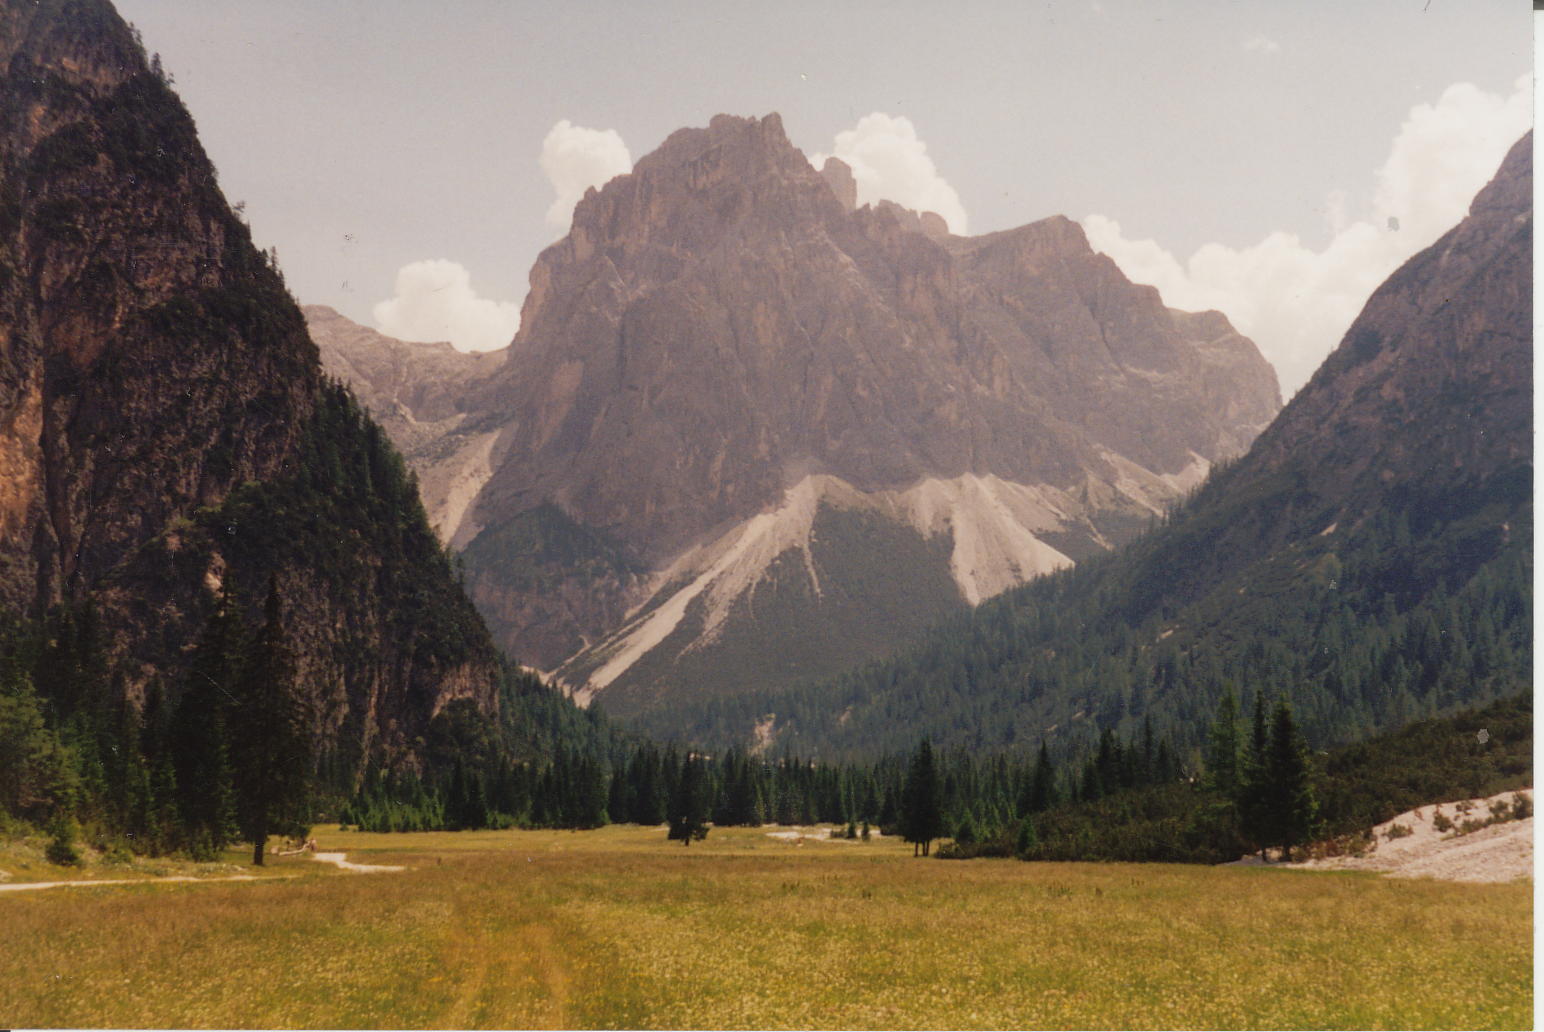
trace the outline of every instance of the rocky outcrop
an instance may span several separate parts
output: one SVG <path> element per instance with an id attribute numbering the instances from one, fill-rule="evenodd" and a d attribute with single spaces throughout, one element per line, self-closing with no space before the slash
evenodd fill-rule
<path id="1" fill-rule="evenodd" d="M 827 158 L 820 172 L 846 212 L 854 212 L 857 207 L 857 193 L 856 182 L 850 166 L 840 159 L 833 156 Z"/>
<path id="2" fill-rule="evenodd" d="M 223 583 L 256 604 L 271 573 L 277 576 L 318 713 L 318 733 L 342 756 L 402 754 L 442 704 L 460 696 L 495 706 L 495 654 L 426 525 L 385 439 L 322 380 L 317 352 L 273 262 L 252 245 L 248 229 L 226 204 L 190 117 L 127 27 L 103 0 L 41 0 L 0 10 L 0 56 L 5 58 L 0 120 L 0 606 L 13 617 L 94 609 L 102 629 L 112 690 L 134 699 L 153 680 L 172 685 Z M 433 628 L 416 607 L 437 606 Z"/>

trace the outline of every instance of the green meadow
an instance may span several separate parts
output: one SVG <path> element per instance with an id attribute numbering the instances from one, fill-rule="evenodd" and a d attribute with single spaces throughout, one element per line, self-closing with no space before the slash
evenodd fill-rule
<path id="1" fill-rule="evenodd" d="M 352 874 L 302 856 L 275 858 L 262 881 L 140 884 L 0 893 L 0 1025 L 50 1027 L 815 1027 L 1124 1027 L 1521 1028 L 1532 1023 L 1532 884 L 1468 885 L 1350 873 L 1152 865 L 916 860 L 901 842 L 787 841 L 753 829 L 718 829 L 690 848 L 666 842 L 663 830 L 615 826 L 589 832 L 523 831 L 411 834 L 318 833 L 321 850 L 345 851 L 354 862 L 407 865 L 403 873 Z M 57 870 L 21 866 L 0 853 L 14 880 L 41 880 Z"/>

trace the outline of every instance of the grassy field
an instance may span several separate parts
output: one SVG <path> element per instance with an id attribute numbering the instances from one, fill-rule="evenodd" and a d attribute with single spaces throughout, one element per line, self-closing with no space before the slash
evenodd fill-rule
<path id="1" fill-rule="evenodd" d="M 1527 1028 L 1532 1022 L 1532 883 L 1488 886 L 1393 880 L 1361 874 L 1231 868 L 918 860 L 900 843 L 788 842 L 746 829 L 720 829 L 689 849 L 666 843 L 660 830 L 616 827 L 590 832 L 505 832 L 399 835 L 318 833 L 319 845 L 361 862 L 407 864 L 401 874 L 351 874 L 299 857 L 273 861 L 270 881 L 73 888 L 0 894 L 0 1025 L 87 1027 L 1177 1027 Z"/>

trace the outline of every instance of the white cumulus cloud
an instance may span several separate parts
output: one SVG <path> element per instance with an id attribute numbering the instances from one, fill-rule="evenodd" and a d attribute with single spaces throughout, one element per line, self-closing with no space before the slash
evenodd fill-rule
<path id="1" fill-rule="evenodd" d="M 1311 249 L 1294 233 L 1274 232 L 1249 247 L 1237 248 L 1209 242 L 1183 262 L 1152 239 L 1127 239 L 1117 221 L 1095 213 L 1082 222 L 1093 248 L 1110 256 L 1131 280 L 1156 286 L 1167 305 L 1186 310 L 1218 309 L 1255 342 L 1276 370 L 1286 396 L 1295 392 L 1333 349 L 1372 293 L 1397 267 L 1457 223 L 1480 188 L 1493 176 L 1507 150 L 1531 126 L 1530 79 L 1523 75 L 1507 97 L 1488 92 L 1464 82 L 1447 88 L 1435 104 L 1421 104 L 1411 109 L 1376 177 L 1371 209 L 1363 218 L 1349 218 L 1346 193 L 1335 190 L 1326 200 L 1333 237 L 1323 249 Z"/>
<path id="2" fill-rule="evenodd" d="M 568 231 L 575 206 L 589 187 L 600 187 L 614 177 L 632 171 L 632 160 L 625 142 L 615 130 L 598 130 L 573 125 L 568 119 L 556 123 L 543 140 L 539 162 L 557 194 L 546 214 L 546 221 L 559 235 Z"/>
<path id="3" fill-rule="evenodd" d="M 1277 42 L 1261 34 L 1256 34 L 1244 40 L 1242 46 L 1246 52 L 1274 54 L 1280 52 L 1281 48 Z"/>
<path id="4" fill-rule="evenodd" d="M 448 341 L 459 350 L 468 352 L 492 350 L 508 345 L 520 324 L 520 306 L 514 303 L 496 301 L 478 296 L 471 286 L 469 271 L 457 262 L 438 259 L 414 262 L 401 267 L 396 275 L 394 296 L 373 306 L 372 313 L 378 330 L 387 335 L 409 341 Z"/>
<path id="5" fill-rule="evenodd" d="M 840 132 L 835 137 L 833 154 L 852 167 L 859 205 L 886 199 L 916 211 L 932 211 L 943 217 L 952 233 L 963 235 L 967 230 L 967 214 L 957 192 L 940 174 L 911 120 L 875 112 L 861 118 L 853 129 Z M 816 154 L 812 160 L 814 167 L 821 168 L 828 154 Z"/>

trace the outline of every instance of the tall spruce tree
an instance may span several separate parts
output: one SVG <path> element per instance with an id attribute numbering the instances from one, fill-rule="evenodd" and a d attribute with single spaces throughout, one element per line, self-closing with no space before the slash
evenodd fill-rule
<path id="1" fill-rule="evenodd" d="M 264 612 L 264 623 L 251 642 L 243 666 L 232 724 L 232 752 L 235 762 L 237 815 L 242 837 L 254 845 L 253 864 L 261 867 L 269 834 L 295 833 L 307 823 L 306 805 L 310 778 L 310 724 L 306 705 L 298 687 L 296 656 L 282 622 L 282 605 L 275 577 L 271 577 Z"/>
<path id="2" fill-rule="evenodd" d="M 914 845 L 914 855 L 929 856 L 931 842 L 945 833 L 940 781 L 929 741 L 924 738 L 911 762 L 901 795 L 900 820 L 903 840 Z"/>
<path id="3" fill-rule="evenodd" d="M 1035 813 L 1045 811 L 1056 804 L 1055 768 L 1051 761 L 1046 743 L 1042 740 L 1031 779 L 1026 804 L 1023 808 L 1026 813 Z"/>
<path id="4" fill-rule="evenodd" d="M 197 859 L 211 859 L 235 838 L 236 828 L 233 776 L 228 737 L 230 715 L 236 701 L 246 644 L 240 613 L 227 591 L 223 595 L 196 647 L 170 729 L 170 745 L 176 776 L 180 817 L 189 849 Z"/>
<path id="5" fill-rule="evenodd" d="M 669 823 L 668 840 L 679 841 L 688 847 L 694 839 L 704 839 L 708 831 L 707 820 L 711 806 L 704 761 L 688 752 L 683 760 L 681 772 L 670 801 L 668 817 Z"/>
<path id="6" fill-rule="evenodd" d="M 1267 848 L 1271 834 L 1269 809 L 1270 779 L 1268 758 L 1269 738 L 1263 691 L 1256 692 L 1250 741 L 1239 776 L 1238 791 L 1238 807 L 1240 828 L 1244 837 L 1258 849 L 1262 861 L 1267 860 Z"/>
<path id="7" fill-rule="evenodd" d="M 1231 801 L 1236 799 L 1239 791 L 1241 746 L 1238 718 L 1238 704 L 1233 689 L 1228 687 L 1219 703 L 1216 717 L 1209 731 L 1205 757 L 1207 786 Z"/>
<path id="8" fill-rule="evenodd" d="M 1269 748 L 1266 759 L 1266 835 L 1273 843 L 1282 847 L 1282 860 L 1290 861 L 1292 848 L 1310 840 L 1319 827 L 1318 807 L 1309 752 L 1305 741 L 1295 722 L 1290 705 L 1283 698 L 1276 705 L 1271 724 Z"/>

